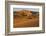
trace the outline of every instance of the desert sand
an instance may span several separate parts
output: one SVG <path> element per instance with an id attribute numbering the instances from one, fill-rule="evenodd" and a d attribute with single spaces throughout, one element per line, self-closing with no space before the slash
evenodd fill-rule
<path id="1" fill-rule="evenodd" d="M 38 27 L 39 26 L 39 16 L 36 15 L 35 16 L 31 14 L 31 15 L 29 16 L 29 14 L 26 13 L 27 15 L 25 16 L 25 15 L 24 16 L 16 16 L 16 15 L 14 15 L 14 25 L 13 25 L 15 29 L 16 27 Z M 22 12 L 22 11 L 21 11 Z M 26 12 L 26 11 L 25 12 Z M 22 15 L 22 14 L 21 15 Z M 28 15 L 28 16 L 27 15 Z"/>

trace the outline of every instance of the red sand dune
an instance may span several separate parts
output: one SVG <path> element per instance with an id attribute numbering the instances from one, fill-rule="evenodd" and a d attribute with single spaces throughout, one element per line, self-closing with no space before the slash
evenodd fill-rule
<path id="1" fill-rule="evenodd" d="M 17 18 L 14 14 L 14 28 L 17 27 L 38 27 L 39 25 L 39 20 L 38 16 L 30 16 L 30 20 L 28 16 L 22 17 L 24 16 L 18 17 Z M 21 12 L 22 12 L 22 11 L 21 10 Z M 26 12 L 26 14 L 27 14 L 27 13 Z"/>

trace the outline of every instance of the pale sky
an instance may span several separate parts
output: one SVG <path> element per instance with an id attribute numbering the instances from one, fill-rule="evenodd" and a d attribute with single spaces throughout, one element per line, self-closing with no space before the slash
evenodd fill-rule
<path id="1" fill-rule="evenodd" d="M 38 12 L 39 11 L 39 7 L 41 6 L 37 6 L 29 5 L 14 5 L 13 11 L 18 11 L 24 9 L 25 10 L 29 10 Z"/>
<path id="2" fill-rule="evenodd" d="M 34 11 L 38 12 L 39 10 L 39 8 L 35 9 L 37 8 L 14 8 L 13 11 L 17 11 L 25 9 L 24 10 Z"/>

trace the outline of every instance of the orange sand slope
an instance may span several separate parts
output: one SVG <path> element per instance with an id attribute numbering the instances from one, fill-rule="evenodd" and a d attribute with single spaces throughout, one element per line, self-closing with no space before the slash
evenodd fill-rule
<path id="1" fill-rule="evenodd" d="M 39 19 L 37 18 L 28 19 L 24 18 L 15 18 L 14 21 L 14 27 L 35 27 L 39 26 Z"/>

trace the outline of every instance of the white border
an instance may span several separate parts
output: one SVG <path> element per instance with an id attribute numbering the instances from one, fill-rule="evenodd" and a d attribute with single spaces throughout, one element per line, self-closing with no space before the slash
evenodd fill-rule
<path id="1" fill-rule="evenodd" d="M 36 6 L 28 5 L 30 6 L 24 5 L 26 6 L 22 5 L 10 5 L 10 32 L 19 31 L 30 31 L 28 30 L 33 31 L 42 30 L 42 6 Z M 40 17 L 39 22 L 39 27 L 34 27 L 22 28 L 13 28 L 13 8 L 39 8 L 39 12 L 40 14 L 39 19 Z"/>

